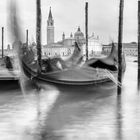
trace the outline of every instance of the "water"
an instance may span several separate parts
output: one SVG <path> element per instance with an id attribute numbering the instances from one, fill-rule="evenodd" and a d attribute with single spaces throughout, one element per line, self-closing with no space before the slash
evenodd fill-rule
<path id="1" fill-rule="evenodd" d="M 50 85 L 46 85 L 40 84 L 38 89 L 36 84 L 30 82 L 23 78 L 21 79 L 22 88 L 18 87 L 18 83 L 9 84 L 11 83 L 0 83 L 1 87 L 0 94 L 0 140 L 67 140 L 133 140 L 140 140 L 140 99 L 139 94 L 137 90 L 137 63 L 132 62 L 131 58 L 127 63 L 127 70 L 124 76 L 123 85 L 123 91 L 122 96 L 118 97 L 116 93 L 116 86 L 111 83 L 104 85 L 93 87 L 76 87 L 78 88 Z"/>

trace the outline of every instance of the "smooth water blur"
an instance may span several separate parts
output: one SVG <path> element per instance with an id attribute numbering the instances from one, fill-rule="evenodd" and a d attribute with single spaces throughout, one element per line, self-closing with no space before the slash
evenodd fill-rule
<path id="1" fill-rule="evenodd" d="M 20 83 L 21 87 L 14 87 L 14 83 L 9 85 L 7 83 L 3 84 L 1 82 L 0 99 L 0 140 L 67 140 L 133 140 L 140 140 L 140 100 L 139 94 L 137 90 L 137 63 L 134 63 L 131 58 L 127 63 L 127 69 L 124 78 L 123 83 L 122 96 L 117 96 L 116 90 L 116 86 L 111 83 L 106 83 L 105 85 L 101 85 L 80 87 L 60 86 L 31 83 L 31 82 L 22 77 Z"/>

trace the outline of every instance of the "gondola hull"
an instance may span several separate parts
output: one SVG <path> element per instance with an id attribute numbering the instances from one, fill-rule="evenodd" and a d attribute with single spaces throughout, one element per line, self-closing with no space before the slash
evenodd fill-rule
<path id="1" fill-rule="evenodd" d="M 112 75 L 116 80 L 117 76 L 117 71 L 112 72 L 108 75 L 107 71 L 103 69 L 100 69 L 88 67 L 77 67 L 60 71 L 45 73 L 38 73 L 37 70 L 33 70 L 33 69 L 26 65 L 26 63 L 22 62 L 22 67 L 25 74 L 29 79 L 39 81 L 45 82 L 49 82 L 57 84 L 70 85 L 94 85 L 101 84 L 107 82 L 111 82 L 112 80 Z"/>

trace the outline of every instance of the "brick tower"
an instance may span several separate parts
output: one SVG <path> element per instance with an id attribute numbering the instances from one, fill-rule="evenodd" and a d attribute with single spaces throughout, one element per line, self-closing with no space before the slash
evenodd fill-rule
<path id="1" fill-rule="evenodd" d="M 54 21 L 52 15 L 51 8 L 50 6 L 49 17 L 48 15 L 47 26 L 47 44 L 55 43 L 54 42 Z"/>

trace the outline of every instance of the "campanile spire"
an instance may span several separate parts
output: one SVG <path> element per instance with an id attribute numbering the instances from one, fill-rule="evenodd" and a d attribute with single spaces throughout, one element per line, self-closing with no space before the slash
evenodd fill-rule
<path id="1" fill-rule="evenodd" d="M 54 22 L 51 10 L 51 6 L 50 8 L 47 22 L 47 44 L 55 43 L 54 42 Z"/>

